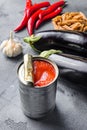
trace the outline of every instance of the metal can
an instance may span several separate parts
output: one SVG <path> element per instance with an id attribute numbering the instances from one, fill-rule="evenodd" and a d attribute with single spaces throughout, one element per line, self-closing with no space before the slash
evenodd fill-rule
<path id="1" fill-rule="evenodd" d="M 23 61 L 18 68 L 17 73 L 18 73 L 19 85 L 20 96 L 22 107 L 24 114 L 28 116 L 28 117 L 35 118 L 40 118 L 46 115 L 55 108 L 56 91 L 57 87 L 57 80 L 59 72 L 58 66 L 52 61 L 48 59 L 40 57 L 33 57 L 33 60 L 41 60 L 46 61 L 53 65 L 54 69 L 55 69 L 56 75 L 54 79 L 51 83 L 46 86 L 40 87 L 32 87 L 32 83 L 31 82 L 29 83 L 25 82 L 23 77 L 24 71 L 24 66 Z"/>

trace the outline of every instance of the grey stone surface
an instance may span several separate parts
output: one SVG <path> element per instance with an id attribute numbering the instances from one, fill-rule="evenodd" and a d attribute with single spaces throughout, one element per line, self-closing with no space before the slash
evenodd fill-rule
<path id="1" fill-rule="evenodd" d="M 87 86 L 85 86 L 82 84 L 74 83 L 67 80 L 64 80 L 61 74 L 58 80 L 58 86 L 56 98 L 56 106 L 55 110 L 46 117 L 42 119 L 38 120 L 34 120 L 27 117 L 26 117 L 22 111 L 21 106 L 20 97 L 18 88 L 17 71 L 18 66 L 23 59 L 23 55 L 19 56 L 16 58 L 9 58 L 5 57 L 0 51 L 0 130 L 87 130 L 87 94 L 86 90 Z M 10 0 L 8 1 L 4 0 L 0 0 L 0 43 L 4 40 L 8 38 L 10 30 L 12 30 L 17 26 L 21 19 L 23 15 L 23 10 L 25 5 L 25 1 L 17 0 Z M 68 11 L 81 11 L 87 15 L 87 1 L 85 0 L 79 0 L 73 1 L 75 0 L 67 0 L 67 2 L 68 6 L 63 10 L 63 12 Z M 23 42 L 23 37 L 27 36 L 28 34 L 26 29 L 24 29 L 24 30 L 14 34 L 14 36 L 20 40 L 23 46 L 23 54 L 28 53 L 30 53 L 34 55 L 36 54 L 28 45 Z M 42 24 L 44 25 L 39 28 L 39 30 L 43 30 L 48 29 L 48 28 L 53 29 L 53 27 L 50 21 L 49 22 Z M 33 0 L 33 2 L 39 2 L 42 0 Z M 52 0 L 49 2 L 53 3 L 57 0 Z"/>

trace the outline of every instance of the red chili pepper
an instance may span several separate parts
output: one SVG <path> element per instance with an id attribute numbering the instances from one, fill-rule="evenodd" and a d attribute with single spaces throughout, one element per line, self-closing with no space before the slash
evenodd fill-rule
<path id="1" fill-rule="evenodd" d="M 30 0 L 26 0 L 26 5 L 25 9 L 27 9 L 31 7 L 32 5 L 32 1 Z"/>
<path id="2" fill-rule="evenodd" d="M 39 10 L 37 11 L 32 15 L 28 21 L 27 28 L 29 35 L 32 35 L 33 33 L 36 20 L 39 18 L 39 13 L 43 10 Z"/>
<path id="3" fill-rule="evenodd" d="M 26 5 L 23 18 L 19 25 L 13 30 L 17 32 L 18 31 L 19 31 L 24 28 L 27 24 L 28 20 L 33 13 L 39 9 L 45 7 L 49 6 L 51 4 L 48 2 L 43 2 L 36 4 L 35 3 L 32 7 L 31 4 L 31 0 L 26 0 Z"/>
<path id="4" fill-rule="evenodd" d="M 39 15 L 40 20 L 42 18 L 46 15 L 49 14 L 59 7 L 64 5 L 65 3 L 65 1 L 63 0 L 59 0 L 61 1 L 56 2 L 50 6 L 45 10 L 43 10 Z"/>
<path id="5" fill-rule="evenodd" d="M 32 5 L 32 4 L 31 0 L 26 0 L 26 4 L 23 17 L 20 23 L 14 30 L 15 32 L 19 31 L 24 28 L 27 24 L 28 20 L 27 13 L 27 9 L 29 9 Z"/>
<path id="6" fill-rule="evenodd" d="M 62 7 L 58 7 L 55 11 L 45 16 L 41 19 L 37 20 L 36 24 L 35 25 L 36 30 L 40 25 L 41 23 L 52 18 L 56 16 L 62 12 Z"/>
<path id="7" fill-rule="evenodd" d="M 46 7 L 47 7 L 51 4 L 48 2 L 43 2 L 33 5 L 30 9 L 29 7 L 28 16 L 29 18 L 33 13 L 41 8 Z"/>

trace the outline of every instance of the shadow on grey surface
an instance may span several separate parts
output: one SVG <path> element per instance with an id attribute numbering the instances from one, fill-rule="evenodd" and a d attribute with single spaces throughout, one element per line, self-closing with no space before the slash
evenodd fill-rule
<path id="1" fill-rule="evenodd" d="M 5 57 L 8 59 L 14 61 L 18 61 L 22 59 L 23 59 L 23 53 L 21 53 L 21 54 L 15 57 Z"/>
<path id="2" fill-rule="evenodd" d="M 60 69 L 60 74 L 61 82 L 63 82 L 63 80 L 66 80 L 67 83 L 72 84 L 70 86 L 75 89 L 77 90 L 86 91 L 87 91 L 87 81 L 86 83 L 87 77 L 87 73 L 82 73 L 74 70 L 68 69 Z"/>
<path id="3" fill-rule="evenodd" d="M 67 130 L 67 128 L 65 127 L 67 127 L 64 123 L 64 118 L 63 120 L 64 117 L 63 116 L 58 109 L 56 105 L 54 109 L 54 110 L 49 113 L 45 116 L 41 118 L 37 119 L 28 118 L 27 118 L 29 122 L 30 120 L 31 119 L 32 122 L 36 122 L 42 125 L 43 126 L 44 126 L 44 130 L 46 126 L 46 130 L 48 127 L 48 130 L 59 130 L 57 129 L 63 130 Z M 42 126 L 42 130 L 43 130 L 43 128 Z"/>
<path id="4" fill-rule="evenodd" d="M 62 127 L 64 127 L 63 117 L 62 116 L 60 112 L 61 111 L 59 111 L 57 106 L 55 106 L 55 109 L 45 117 L 43 118 L 43 122 L 49 124 L 56 126 L 55 125 Z"/>

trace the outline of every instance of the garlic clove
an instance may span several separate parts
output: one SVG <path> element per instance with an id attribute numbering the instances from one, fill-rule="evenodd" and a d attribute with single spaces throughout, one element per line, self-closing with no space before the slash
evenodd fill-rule
<path id="1" fill-rule="evenodd" d="M 4 40 L 1 44 L 0 46 L 0 50 L 2 50 L 7 44 L 8 40 Z"/>
<path id="2" fill-rule="evenodd" d="M 12 46 L 6 46 L 3 50 L 3 54 L 4 54 L 9 57 L 12 57 L 13 53 L 12 48 Z"/>
<path id="3" fill-rule="evenodd" d="M 15 47 L 14 46 L 14 50 L 13 57 L 14 57 L 22 53 L 23 50 L 21 44 L 17 43 Z"/>

